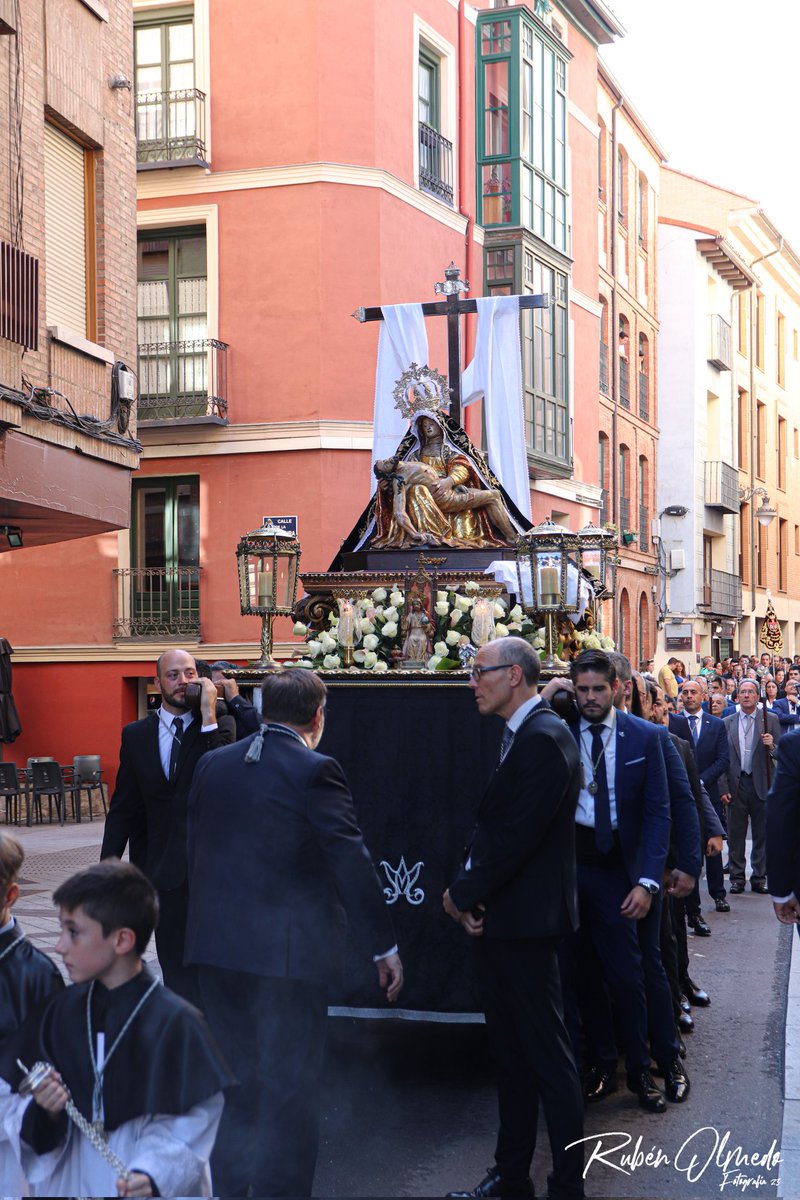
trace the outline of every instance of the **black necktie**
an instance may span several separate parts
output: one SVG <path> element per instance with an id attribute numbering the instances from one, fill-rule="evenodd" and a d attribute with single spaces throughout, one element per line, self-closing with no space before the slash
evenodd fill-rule
<path id="1" fill-rule="evenodd" d="M 507 724 L 504 729 L 501 741 L 499 764 L 502 764 L 510 749 L 514 739 L 514 733 Z"/>
<path id="2" fill-rule="evenodd" d="M 177 772 L 178 761 L 184 729 L 183 723 L 180 717 L 175 716 L 172 723 L 173 739 L 170 753 L 169 768 L 169 778 L 170 782 L 174 782 Z"/>
<path id="3" fill-rule="evenodd" d="M 604 725 L 591 725 L 590 730 L 593 738 L 591 752 L 592 762 L 594 766 L 594 781 L 597 789 L 594 794 L 595 818 L 595 841 L 598 848 L 604 854 L 610 853 L 613 848 L 613 836 L 610 809 L 610 802 L 604 750 L 604 734 L 608 737 L 613 736 L 613 730 L 609 732 Z"/>

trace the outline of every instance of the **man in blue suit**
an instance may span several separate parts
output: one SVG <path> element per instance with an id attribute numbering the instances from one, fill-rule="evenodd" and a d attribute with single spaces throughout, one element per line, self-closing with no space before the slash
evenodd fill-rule
<path id="1" fill-rule="evenodd" d="M 576 857 L 581 937 L 590 939 L 622 1018 L 628 1087 L 647 1111 L 663 1112 L 667 1106 L 650 1073 L 645 980 L 637 926 L 659 894 L 670 837 L 670 804 L 664 761 L 657 729 L 613 707 L 619 685 L 613 662 L 601 651 L 585 651 L 571 663 L 570 672 L 580 718 L 571 727 L 581 754 L 583 776 L 576 814 Z"/>
<path id="2" fill-rule="evenodd" d="M 726 728 L 722 720 L 702 711 L 702 695 L 700 685 L 694 680 L 686 680 L 682 686 L 683 715 L 669 715 L 669 730 L 688 741 L 694 749 L 699 775 L 717 814 L 724 823 L 719 788 L 719 778 L 727 772 L 729 765 L 729 748 Z M 706 854 L 706 875 L 709 894 L 714 901 L 717 912 L 730 912 L 730 906 L 727 900 L 722 864 L 719 856 L 710 858 Z M 701 916 L 699 886 L 696 887 L 686 902 L 688 924 L 701 936 L 709 936 L 711 931 Z"/>
<path id="3" fill-rule="evenodd" d="M 797 683 L 792 679 L 786 681 L 784 697 L 774 701 L 773 712 L 778 719 L 784 732 L 793 732 L 800 723 L 800 702 Z"/>

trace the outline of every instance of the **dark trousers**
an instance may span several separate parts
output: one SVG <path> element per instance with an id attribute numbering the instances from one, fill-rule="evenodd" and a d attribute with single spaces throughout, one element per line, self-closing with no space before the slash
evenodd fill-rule
<path id="1" fill-rule="evenodd" d="M 539 1105 L 541 1101 L 547 1126 L 553 1163 L 548 1190 L 550 1200 L 569 1200 L 583 1196 L 583 1104 L 580 1081 L 564 1023 L 556 939 L 500 939 L 483 937 L 475 941 L 475 961 L 483 998 L 488 1035 L 497 1073 L 500 1124 L 495 1157 L 500 1174 L 514 1185 L 527 1179 L 536 1144 Z"/>
<path id="2" fill-rule="evenodd" d="M 179 888 L 159 892 L 159 920 L 155 935 L 157 954 L 165 985 L 195 1006 L 200 1007 L 195 966 L 184 966 L 184 954 L 188 901 L 188 885 L 185 881 Z"/>
<path id="3" fill-rule="evenodd" d="M 673 897 L 665 895 L 662 902 L 660 939 L 661 943 L 661 956 L 671 995 L 674 1020 L 680 1013 L 680 998 L 682 990 L 683 973 L 679 966 L 679 957 L 678 940 L 673 915 Z M 684 920 L 684 939 L 686 934 Z"/>
<path id="4" fill-rule="evenodd" d="M 653 1057 L 660 1063 L 671 1062 L 678 1058 L 679 1053 L 672 994 L 661 956 L 662 912 L 664 905 L 663 897 L 660 893 L 652 899 L 651 907 L 645 917 L 635 923 L 638 935 L 645 977 L 650 1045 Z"/>
<path id="5" fill-rule="evenodd" d="M 746 870 L 746 839 L 749 820 L 752 833 L 751 868 L 751 882 L 766 882 L 766 800 L 758 796 L 752 776 L 740 774 L 736 798 L 732 800 L 728 808 L 728 832 L 730 880 L 744 883 Z"/>
<path id="6" fill-rule="evenodd" d="M 621 916 L 620 907 L 631 886 L 623 867 L 592 866 L 579 863 L 577 869 L 580 929 L 571 939 L 566 939 L 561 955 L 562 975 L 570 1032 L 575 1040 L 578 1036 L 579 1026 L 577 998 L 581 989 L 580 976 L 583 972 L 585 988 L 586 963 L 592 960 L 582 950 L 582 943 L 589 939 L 621 1018 L 625 1049 L 626 1069 L 633 1073 L 649 1069 L 650 1061 L 647 1027 L 647 1001 L 644 970 L 635 921 Z M 617 1056 L 615 1048 L 610 1063 L 603 1061 L 603 1065 L 614 1065 Z M 594 988 L 601 981 L 594 979 Z"/>
<path id="7" fill-rule="evenodd" d="M 225 1105 L 211 1161 L 214 1195 L 222 1196 L 297 1197 L 310 1197 L 319 1141 L 319 1093 L 326 1032 L 327 998 L 325 985 L 297 980 L 272 978 L 200 965 L 197 969 L 202 1008 L 222 1052 L 239 1084 L 226 1091 Z"/>

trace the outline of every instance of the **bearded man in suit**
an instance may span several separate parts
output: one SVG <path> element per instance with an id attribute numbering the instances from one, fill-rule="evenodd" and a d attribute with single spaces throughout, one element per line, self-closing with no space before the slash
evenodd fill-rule
<path id="1" fill-rule="evenodd" d="M 128 845 L 130 860 L 140 867 L 158 890 L 160 915 L 155 937 L 158 957 L 166 986 L 193 1003 L 198 1004 L 195 968 L 183 966 L 188 895 L 186 845 L 186 805 L 195 765 L 203 754 L 230 741 L 232 735 L 220 733 L 215 712 L 217 693 L 212 680 L 199 678 L 194 659 L 186 650 L 170 649 L 157 660 L 155 681 L 161 695 L 161 708 L 123 728 L 118 775 L 105 826 L 101 857 L 121 857 Z M 189 710 L 185 691 L 190 682 L 200 684 L 201 706 L 199 715 Z"/>
<path id="2" fill-rule="evenodd" d="M 538 694 L 539 657 L 520 637 L 491 641 L 477 651 L 470 683 L 481 715 L 497 714 L 506 720 L 500 760 L 481 800 L 475 829 L 461 869 L 443 899 L 445 911 L 472 936 L 490 1043 L 497 1070 L 500 1126 L 495 1153 L 496 1165 L 472 1191 L 450 1193 L 451 1197 L 527 1197 L 535 1195 L 529 1172 L 535 1148 L 539 1103 L 544 1111 L 554 1163 L 547 1194 L 550 1200 L 571 1200 L 583 1196 L 583 1107 L 580 1082 L 564 1021 L 557 951 L 559 941 L 577 928 L 574 834 L 575 807 L 580 784 L 578 750 L 567 727 Z"/>

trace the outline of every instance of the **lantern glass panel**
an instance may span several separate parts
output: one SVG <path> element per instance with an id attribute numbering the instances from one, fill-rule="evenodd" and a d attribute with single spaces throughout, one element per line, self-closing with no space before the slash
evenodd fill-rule
<path id="1" fill-rule="evenodd" d="M 602 558 L 600 549 L 582 550 L 582 565 L 586 572 L 591 576 L 594 581 L 602 581 L 602 573 L 601 568 L 602 562 Z"/>
<path id="2" fill-rule="evenodd" d="M 276 579 L 276 603 L 278 608 L 291 608 L 293 603 L 293 570 L 294 556 L 279 552 L 275 559 Z"/>
<path id="3" fill-rule="evenodd" d="M 260 553 L 257 558 L 257 601 L 258 607 L 272 609 L 274 605 L 273 598 L 273 561 L 271 555 Z"/>
<path id="4" fill-rule="evenodd" d="M 560 571 L 562 555 L 556 551 L 538 552 L 536 557 L 537 565 L 537 589 L 539 606 L 546 609 L 560 607 L 561 580 Z"/>

